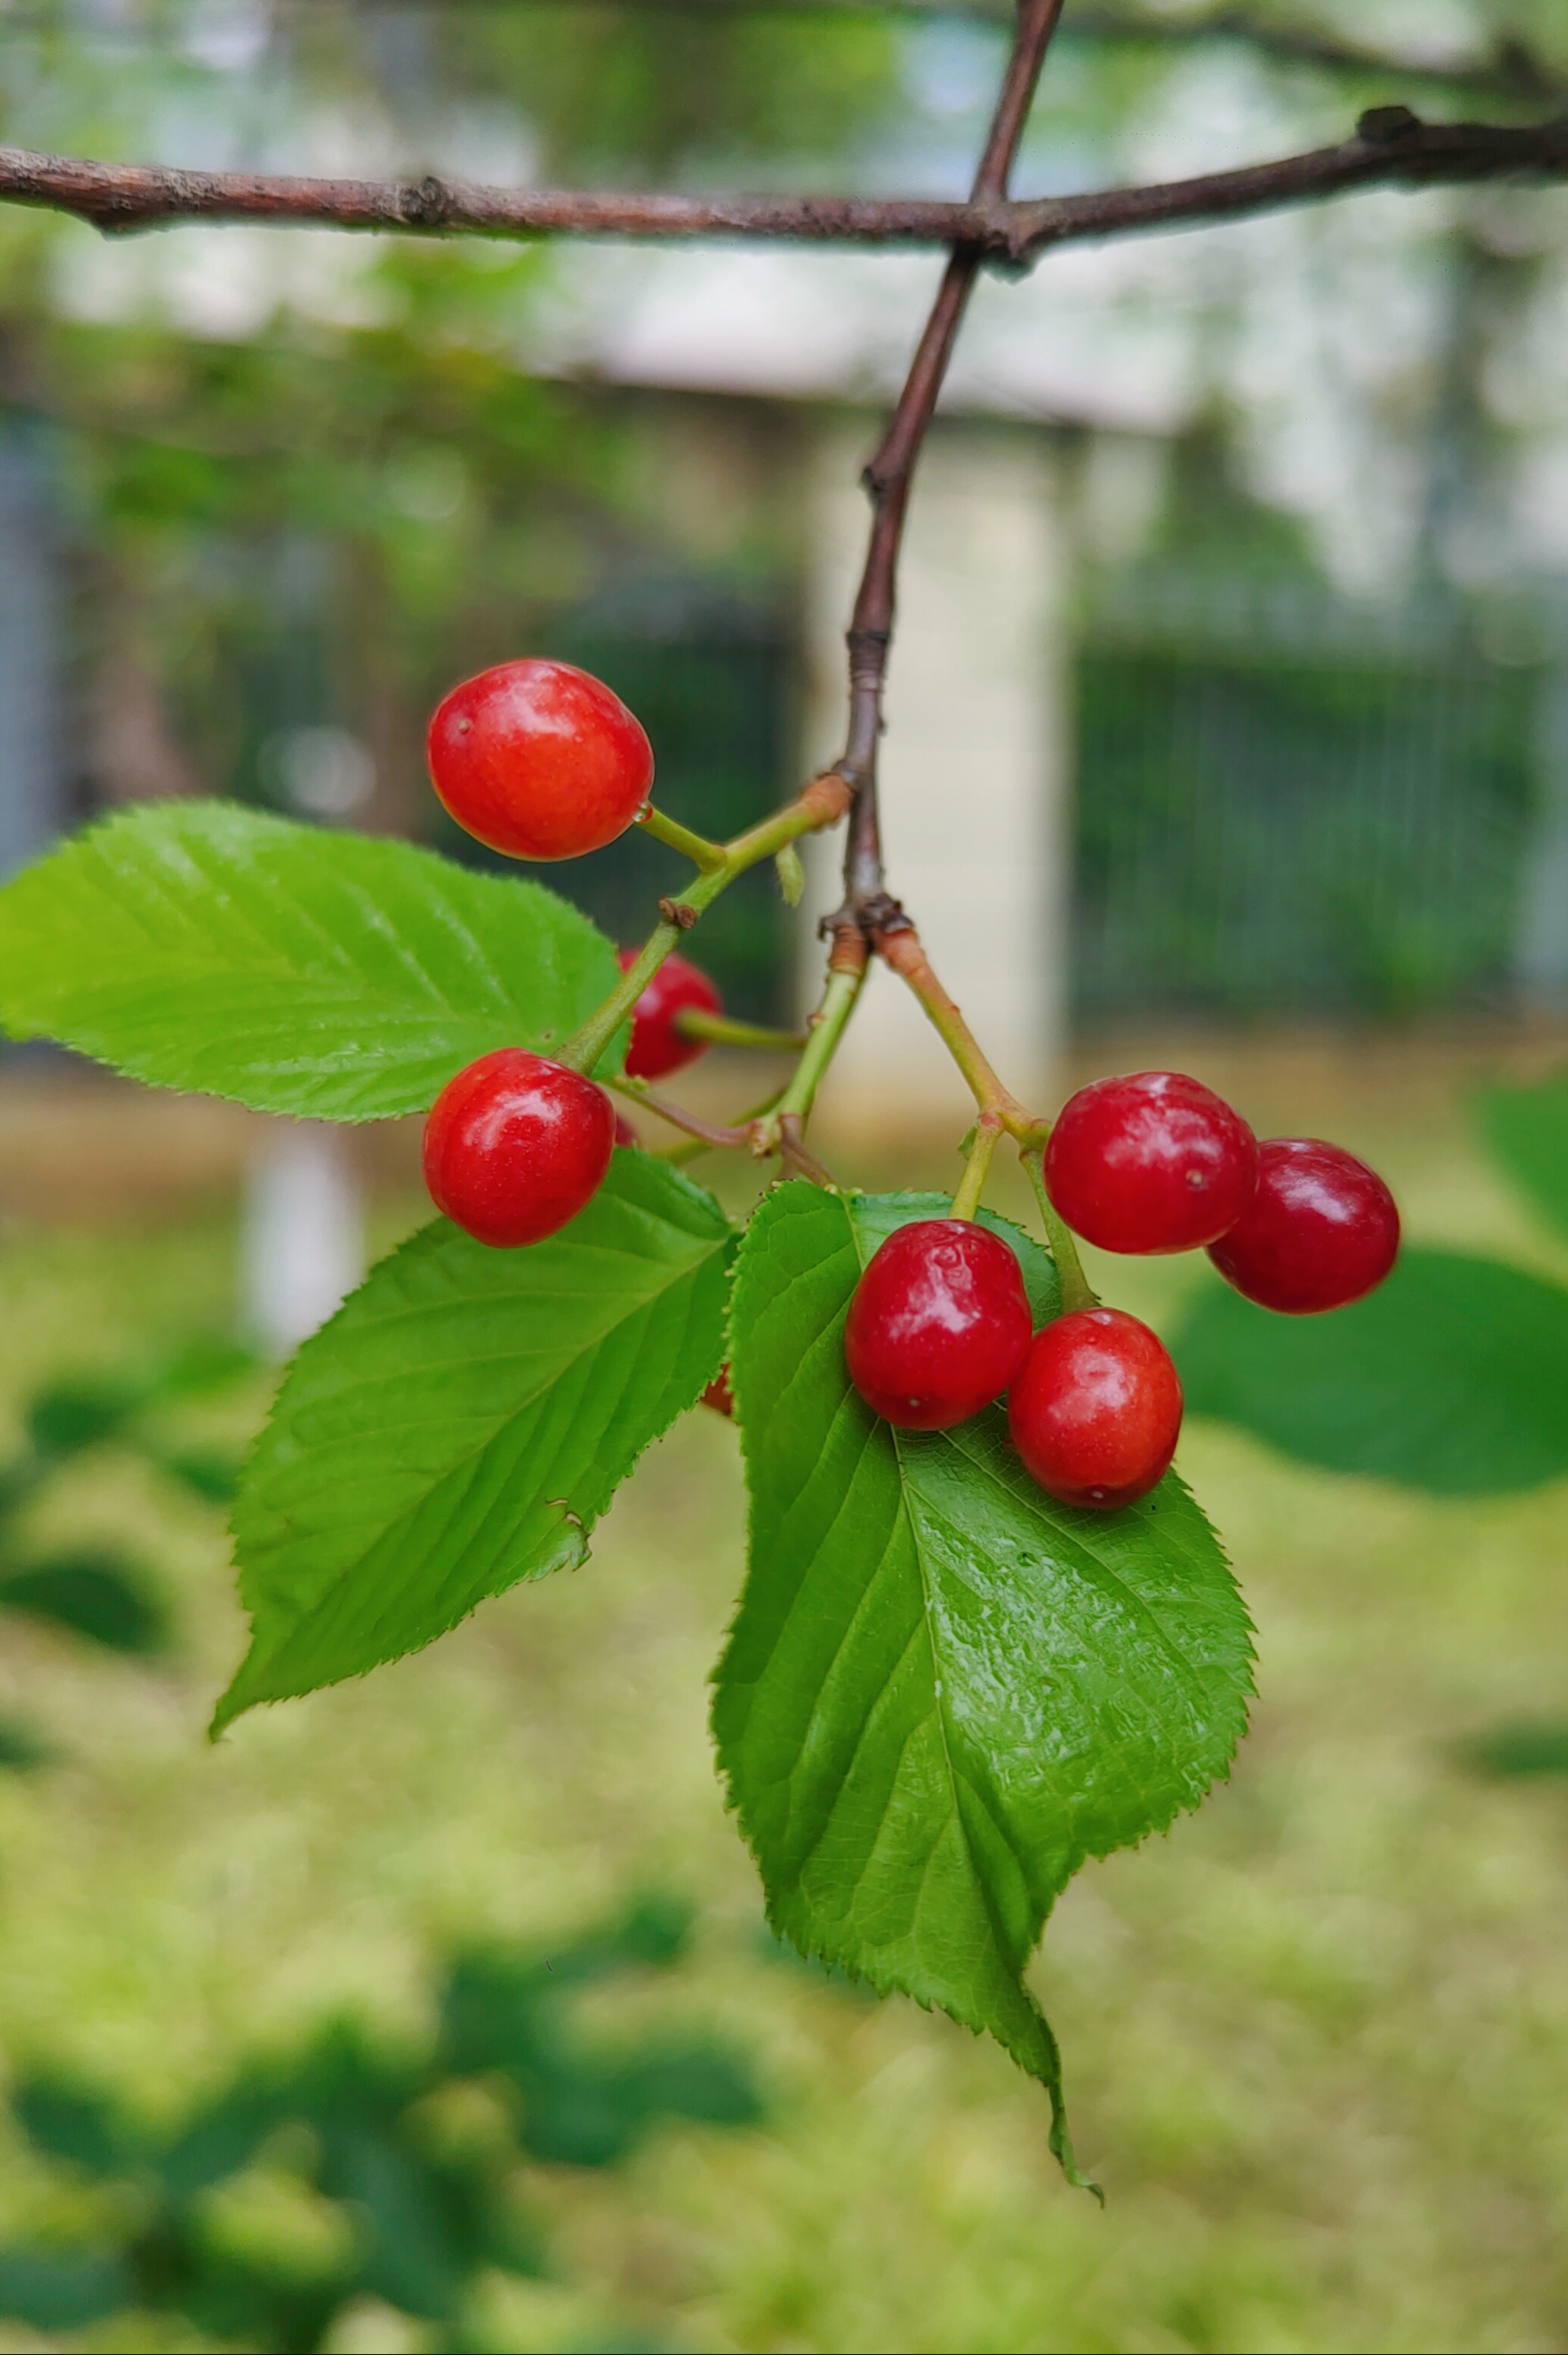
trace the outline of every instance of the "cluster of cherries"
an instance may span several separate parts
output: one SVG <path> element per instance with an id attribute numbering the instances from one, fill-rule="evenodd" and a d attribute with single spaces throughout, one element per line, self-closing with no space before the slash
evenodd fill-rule
<path id="1" fill-rule="evenodd" d="M 997 1235 L 968 1220 L 918 1221 L 891 1234 L 868 1264 L 850 1305 L 845 1345 L 851 1379 L 872 1410 L 904 1429 L 945 1430 L 1008 1391 L 1009 1434 L 1022 1462 L 1039 1485 L 1063 1503 L 1105 1510 L 1132 1502 L 1153 1487 L 1171 1463 L 1182 1419 L 1182 1394 L 1175 1366 L 1156 1335 L 1136 1316 L 1103 1305 L 1073 1310 L 1035 1332 L 1017 1256 Z M 1370 1292 L 1391 1270 L 1399 1246 L 1398 1211 L 1384 1182 L 1354 1155 L 1317 1139 L 1256 1140 L 1249 1125 L 1218 1094 L 1181 1073 L 1157 1071 L 1098 1080 L 1072 1096 L 1052 1129 L 1043 1166 L 1048 1195 L 1064 1223 L 1093 1244 L 1120 1253 L 1165 1254 L 1202 1247 L 1227 1280 L 1252 1301 L 1290 1315 L 1340 1307 Z"/>
<path id="2" fill-rule="evenodd" d="M 517 858 L 554 862 L 598 849 L 627 830 L 646 801 L 653 776 L 653 753 L 640 723 L 607 687 L 571 664 L 524 658 L 496 666 L 456 687 L 438 707 L 429 728 L 426 751 L 436 794 L 455 821 L 485 846 Z M 602 1089 L 568 1065 L 521 1049 L 501 1049 L 471 1062 L 443 1088 L 426 1121 L 422 1153 L 425 1182 L 438 1208 L 476 1239 L 494 1247 L 515 1247 L 540 1241 L 577 1215 L 606 1175 L 614 1145 L 637 1142 Z M 687 1010 L 717 1015 L 722 1004 L 711 981 L 686 959 L 671 954 L 636 1001 L 625 1069 L 634 1078 L 660 1079 L 698 1057 L 706 1043 L 679 1028 Z M 627 949 L 620 961 L 626 971 L 637 954 Z"/>
<path id="3" fill-rule="evenodd" d="M 844 1346 L 853 1384 L 876 1412 L 903 1429 L 946 1430 L 1008 1392 L 1011 1439 L 1029 1474 L 1055 1498 L 1078 1506 L 1112 1509 L 1147 1493 L 1168 1468 L 1179 1432 L 1183 1400 L 1175 1367 L 1153 1331 L 1125 1312 L 1097 1306 L 1071 1311 L 1035 1333 L 1017 1255 L 994 1231 L 952 1217 L 901 1227 L 872 1256 L 851 1301 Z M 1399 1244 L 1398 1211 L 1382 1179 L 1349 1152 L 1315 1139 L 1256 1140 L 1248 1125 L 1219 1095 L 1185 1075 L 1162 1071 L 1098 1081 L 1072 1096 L 1051 1132 L 1043 1168 L 1049 1198 L 1068 1227 L 1099 1247 L 1127 1254 L 1205 1250 L 1227 1280 L 1253 1302 L 1293 1315 L 1333 1309 L 1365 1295 L 1390 1271 Z M 580 856 L 616 839 L 644 809 L 653 777 L 653 753 L 640 724 L 606 686 L 567 663 L 527 658 L 496 666 L 453 688 L 433 715 L 426 742 L 432 782 L 447 812 L 481 843 L 515 858 L 548 862 Z M 539 1241 L 575 1217 L 603 1183 L 615 1145 L 637 1142 L 602 1089 L 572 1067 L 518 1048 L 480 1056 L 444 1087 L 426 1121 L 422 1164 L 431 1196 L 447 1217 L 485 1244 L 510 1248 Z M 697 966 L 670 954 L 636 1001 L 625 1068 L 633 1078 L 661 1079 L 704 1050 L 682 1017 L 721 1012 L 719 992 Z M 731 1412 L 723 1375 L 704 1393 L 708 1403 Z"/>

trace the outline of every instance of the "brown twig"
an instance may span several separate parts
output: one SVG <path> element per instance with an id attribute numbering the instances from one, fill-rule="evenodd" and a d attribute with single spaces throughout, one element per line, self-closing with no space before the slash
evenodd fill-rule
<path id="1" fill-rule="evenodd" d="M 197 172 L 154 165 L 116 165 L 0 146 L 0 201 L 63 211 L 112 235 L 196 220 L 253 221 L 432 235 L 463 233 L 522 238 L 556 234 L 667 240 L 714 237 L 844 244 L 966 247 L 981 260 L 1025 266 L 1051 246 L 1248 215 L 1381 184 L 1447 185 L 1509 177 L 1560 178 L 1568 176 L 1568 120 L 1523 126 L 1424 123 L 1404 107 L 1386 106 L 1363 115 L 1354 135 L 1337 145 L 1264 164 L 1173 182 L 1024 201 L 987 195 L 965 202 L 789 196 L 699 198 L 670 195 L 516 190 L 440 180 L 376 182 Z"/>
<path id="2" fill-rule="evenodd" d="M 897 566 L 913 471 L 935 408 L 955 337 L 986 252 L 983 246 L 962 236 L 955 240 L 934 302 L 891 419 L 863 477 L 874 508 L 870 538 L 848 635 L 849 664 L 849 719 L 847 744 L 837 768 L 856 787 L 845 857 L 843 905 L 829 925 L 891 920 L 881 861 L 877 765 L 884 685 L 895 610 Z M 970 198 L 972 209 L 1002 205 L 1044 57 L 1061 12 L 1062 0 L 1019 0 L 1013 44 Z"/>

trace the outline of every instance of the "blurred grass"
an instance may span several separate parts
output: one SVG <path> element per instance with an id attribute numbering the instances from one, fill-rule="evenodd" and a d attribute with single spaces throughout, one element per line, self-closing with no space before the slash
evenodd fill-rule
<path id="1" fill-rule="evenodd" d="M 1488 1781 L 1466 1770 L 1457 1745 L 1500 1720 L 1568 1718 L 1568 1497 L 1443 1506 L 1293 1470 L 1212 1427 L 1190 1430 L 1180 1460 L 1229 1542 L 1259 1626 L 1261 1702 L 1232 1783 L 1165 1839 L 1083 1873 L 1051 1925 L 1035 1980 L 1063 2042 L 1079 2149 L 1108 2189 L 1106 2214 L 1063 2187 L 1046 2151 L 1044 2105 L 997 2053 L 908 2005 L 870 2006 L 764 1954 L 755 1882 L 717 1795 L 705 1729 L 706 1679 L 740 1581 L 742 1497 L 732 1432 L 699 1414 L 652 1455 L 599 1534 L 586 1569 L 504 1599 L 429 1653 L 361 1683 L 248 1718 L 214 1751 L 202 1727 L 242 1642 L 218 1517 L 111 1451 L 65 1477 L 48 1504 L 50 1535 L 133 1543 L 174 1598 L 182 1646 L 167 1665 L 124 1664 L 17 1624 L 0 1628 L 0 1716 L 21 1708 L 62 1755 L 43 1774 L 0 1776 L 0 2009 L 12 2061 L 71 2060 L 161 2113 L 221 2077 L 238 2045 L 281 2041 L 343 2005 L 396 2030 L 420 2026 L 432 1955 L 475 1932 L 562 1937 L 637 1884 L 680 1890 L 704 1908 L 696 1957 L 659 2016 L 723 2030 L 753 2053 L 772 2109 L 753 2134 L 666 2133 L 618 2177 L 541 2176 L 566 2287 L 496 2289 L 496 2347 L 553 2349 L 628 2313 L 676 2347 L 774 2350 L 1554 2350 L 1568 2340 L 1568 1784 Z M 223 1216 L 192 1213 L 182 1227 L 133 1235 L 14 1227 L 0 1236 L 0 1414 L 8 1419 L 46 1376 L 115 1368 L 230 1315 L 233 1232 Z M 1371 1120 L 1346 1140 L 1383 1156 L 1422 1232 L 1552 1260 L 1451 1123 L 1435 1127 Z M 0 2239 L 68 2214 L 74 2200 L 0 2141 Z M 1115 1271 L 1107 1288 L 1157 1319 L 1196 1271 L 1170 1263 Z M 192 1437 L 230 1436 L 261 1405 L 259 1394 L 191 1419 Z M 128 2323 L 101 2347 L 187 2344 Z M 354 2343 L 417 2345 L 381 2313 Z M 945 1157 L 898 1180 L 941 1179 Z"/>

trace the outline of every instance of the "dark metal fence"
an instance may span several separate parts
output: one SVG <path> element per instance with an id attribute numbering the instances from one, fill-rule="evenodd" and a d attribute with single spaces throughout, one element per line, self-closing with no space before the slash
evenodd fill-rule
<path id="1" fill-rule="evenodd" d="M 1358 632 L 1340 616 L 1338 626 L 1303 628 L 1295 646 L 1223 635 L 1112 634 L 1086 644 L 1078 666 L 1078 754 L 1073 985 L 1077 1010 L 1089 1018 L 1173 1009 L 1232 1017 L 1299 1012 L 1394 1014 L 1509 1001 L 1520 887 L 1536 795 L 1534 749 L 1541 671 L 1488 661 L 1456 631 Z"/>

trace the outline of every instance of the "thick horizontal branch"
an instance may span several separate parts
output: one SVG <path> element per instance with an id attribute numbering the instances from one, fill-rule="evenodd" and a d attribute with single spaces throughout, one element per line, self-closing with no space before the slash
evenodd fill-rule
<path id="1" fill-rule="evenodd" d="M 0 200 L 65 211 L 112 234 L 194 220 L 290 222 L 348 229 L 519 237 L 558 234 L 677 240 L 711 237 L 835 243 L 967 246 L 1006 263 L 1025 264 L 1053 245 L 1241 216 L 1376 185 L 1456 184 L 1502 178 L 1555 179 L 1568 176 L 1568 118 L 1526 127 L 1424 123 L 1402 106 L 1363 114 L 1354 136 L 1339 145 L 1265 164 L 1173 182 L 1045 199 L 960 202 L 779 196 L 703 198 L 678 196 L 511 190 L 426 178 L 408 183 L 286 178 L 106 164 L 0 147 Z"/>

